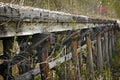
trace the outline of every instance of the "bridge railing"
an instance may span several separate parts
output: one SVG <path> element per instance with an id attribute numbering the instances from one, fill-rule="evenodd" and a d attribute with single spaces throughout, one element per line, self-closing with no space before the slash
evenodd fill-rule
<path id="1" fill-rule="evenodd" d="M 0 28 L 1 32 L 0 37 L 8 37 L 18 35 L 18 36 L 25 35 L 30 35 L 39 33 L 50 32 L 55 32 L 62 31 L 82 29 L 88 28 L 102 26 L 113 25 L 117 22 L 114 20 L 100 19 L 88 17 L 89 16 L 80 15 L 76 15 L 68 13 L 60 12 L 56 11 L 52 11 L 43 9 L 30 7 L 26 6 L 22 6 L 6 3 L 0 3 Z"/>

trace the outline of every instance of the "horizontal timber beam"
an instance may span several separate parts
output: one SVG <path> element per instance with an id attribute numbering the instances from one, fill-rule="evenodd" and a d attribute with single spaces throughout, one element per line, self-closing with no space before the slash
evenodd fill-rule
<path id="1" fill-rule="evenodd" d="M 102 26 L 107 27 L 114 26 L 114 24 L 96 24 L 90 23 L 86 24 L 78 23 L 28 23 L 24 22 L 20 24 L 18 24 L 13 22 L 9 22 L 3 25 L 0 25 L 0 37 L 7 37 L 16 36 L 14 35 L 18 36 L 31 35 L 41 33 L 56 32 L 66 31 L 71 30 L 80 30 L 84 29 L 93 28 L 104 27 Z"/>
<path id="2" fill-rule="evenodd" d="M 113 26 L 116 24 L 116 21 L 114 20 L 101 19 L 93 18 L 86 16 L 80 15 L 76 15 L 68 13 L 60 12 L 56 11 L 52 11 L 43 9 L 30 7 L 26 6 L 21 6 L 13 4 L 5 3 L 0 3 L 0 38 L 3 37 L 9 37 L 17 35 L 17 36 L 30 35 L 36 34 L 38 33 L 55 32 L 71 30 L 83 29 L 90 28 L 106 26 L 104 27 Z"/>
<path id="3" fill-rule="evenodd" d="M 90 22 L 94 23 L 92 22 L 97 23 L 111 23 L 115 22 L 113 20 L 99 19 L 89 18 L 91 17 L 80 15 L 76 15 L 68 13 L 60 12 L 56 11 L 52 11 L 44 9 L 37 8 L 26 6 L 21 6 L 13 4 L 7 3 L 0 3 L 0 21 L 8 21 L 8 19 L 11 21 L 25 21 L 30 22 L 28 21 L 32 22 L 30 21 L 41 22 L 83 22 L 92 23 Z"/>

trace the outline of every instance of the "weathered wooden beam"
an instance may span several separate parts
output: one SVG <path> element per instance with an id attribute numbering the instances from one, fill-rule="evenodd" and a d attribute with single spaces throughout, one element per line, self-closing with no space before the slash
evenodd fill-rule
<path id="1" fill-rule="evenodd" d="M 4 38 L 2 39 L 3 47 L 3 55 L 5 55 L 6 59 L 10 59 L 11 57 L 12 52 L 14 43 L 14 38 L 12 37 L 10 38 Z"/>
<path id="2" fill-rule="evenodd" d="M 105 67 L 104 62 L 105 64 L 105 56 L 106 58 L 105 51 L 105 41 L 104 34 L 105 33 L 101 34 L 101 36 L 103 39 L 101 41 L 102 51 L 103 63 L 103 67 Z"/>
<path id="3" fill-rule="evenodd" d="M 109 59 L 108 46 L 108 32 L 106 32 L 104 33 L 104 37 L 105 49 L 105 58 L 107 69 L 110 69 L 110 65 L 109 61 L 110 63 Z"/>
<path id="4" fill-rule="evenodd" d="M 108 27 L 112 25 L 115 25 L 113 24 L 101 24 L 87 23 L 88 24 L 80 23 L 75 23 L 77 22 L 73 23 L 56 23 L 50 22 L 52 23 L 48 23 L 38 22 L 40 23 L 36 22 L 7 22 L 4 24 L 0 23 L 1 24 L 0 27 L 0 37 L 6 37 L 18 35 L 17 36 L 27 35 L 31 35 L 39 33 L 55 32 L 57 32 L 71 30 L 83 29 L 90 28 L 100 27 L 104 26 Z"/>
<path id="5" fill-rule="evenodd" d="M 72 41 L 72 58 L 75 70 L 75 75 L 77 76 L 74 76 L 74 80 L 80 80 L 80 71 L 79 64 L 78 53 L 77 48 L 78 50 L 78 42 L 79 32 L 78 34 L 73 36 Z"/>
<path id="6" fill-rule="evenodd" d="M 77 37 L 79 37 L 80 31 L 81 30 L 78 30 L 74 31 L 76 32 L 72 31 L 75 32 L 67 36 L 68 37 L 63 40 L 63 44 L 64 44 L 71 39 L 72 39 L 76 36 Z"/>
<path id="7" fill-rule="evenodd" d="M 97 69 L 97 43 L 96 37 L 95 40 L 96 42 L 94 43 L 92 43 L 92 49 L 93 55 L 93 59 L 95 70 Z"/>
<path id="8" fill-rule="evenodd" d="M 51 38 L 52 34 L 53 33 L 45 33 L 47 34 L 44 33 L 42 34 L 37 34 L 33 35 L 31 40 L 32 42 L 32 43 L 29 47 L 28 49 L 31 50 L 35 48 L 45 41 L 46 40 L 50 38 Z"/>
<path id="9" fill-rule="evenodd" d="M 108 47 L 109 59 L 111 65 L 112 61 L 112 46 L 111 48 L 112 44 L 112 42 L 111 38 L 112 40 L 111 35 L 111 30 L 109 30 L 108 33 Z"/>
<path id="10" fill-rule="evenodd" d="M 28 35 L 40 33 L 49 32 L 54 32 L 63 31 L 72 30 L 88 28 L 94 27 L 107 26 L 113 25 L 117 22 L 113 20 L 110 20 L 96 19 L 81 15 L 75 15 L 67 13 L 55 11 L 46 10 L 37 8 L 21 6 L 12 4 L 8 4 L 0 3 L 0 37 L 5 37 L 17 35 L 18 36 L 24 35 Z"/>
<path id="11" fill-rule="evenodd" d="M 97 54 L 98 52 L 97 57 L 97 61 L 98 69 L 101 70 L 103 69 L 103 59 L 102 50 L 101 39 L 101 35 L 100 32 L 97 36 Z"/>
<path id="12" fill-rule="evenodd" d="M 11 60 L 13 56 L 12 55 L 14 54 L 13 49 L 14 45 L 13 47 L 14 43 L 14 38 L 13 37 L 11 38 L 4 38 L 3 41 L 3 55 L 5 59 L 9 61 L 10 60 Z M 12 67 L 10 67 L 11 65 L 11 63 L 9 63 L 6 61 L 5 60 L 2 64 L 4 65 L 4 68 L 1 68 L 0 71 L 4 71 L 3 72 L 1 75 L 5 78 L 3 79 L 6 80 L 12 79 Z"/>
<path id="13" fill-rule="evenodd" d="M 40 64 L 39 67 L 40 65 L 41 75 L 41 79 L 44 80 L 50 80 L 49 74 L 50 76 L 49 72 L 50 72 L 49 68 L 48 59 L 48 49 L 50 44 L 50 40 L 48 38 L 47 40 L 43 42 L 40 46 L 39 45 L 37 49 L 38 53 L 38 59 L 40 60 Z"/>
<path id="14" fill-rule="evenodd" d="M 47 21 L 52 22 L 88 22 L 86 23 L 92 22 L 97 23 L 101 23 L 116 22 L 112 20 L 100 19 L 94 19 L 86 16 L 80 15 L 75 15 L 67 13 L 55 11 L 45 10 L 46 9 L 35 8 L 27 6 L 21 6 L 13 4 L 5 3 L 0 3 L 0 21 L 9 21 L 7 20 L 14 21 L 25 21 L 30 22 L 28 21 L 32 22 L 30 21 L 43 22 L 49 22 Z"/>
<path id="15" fill-rule="evenodd" d="M 115 47 L 115 35 L 114 30 L 113 28 L 111 33 L 112 37 L 111 35 L 112 41 L 112 53 L 114 53 Z"/>
<path id="16" fill-rule="evenodd" d="M 83 62 L 83 54 L 80 52 L 78 52 L 78 54 L 79 66 L 78 65 L 80 72 L 82 70 Z M 80 44 L 78 46 L 82 47 L 81 42 L 82 41 L 78 42 Z M 81 75 L 81 73 L 79 72 L 80 77 Z"/>
<path id="17" fill-rule="evenodd" d="M 86 41 L 88 53 L 87 56 L 87 68 L 90 73 L 92 73 L 93 76 L 94 69 L 93 64 L 93 60 L 92 47 L 91 40 L 89 35 L 86 35 Z"/>

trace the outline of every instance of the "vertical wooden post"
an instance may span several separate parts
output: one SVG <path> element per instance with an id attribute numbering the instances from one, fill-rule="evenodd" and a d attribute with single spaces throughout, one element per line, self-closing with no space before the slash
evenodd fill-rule
<path id="1" fill-rule="evenodd" d="M 93 50 L 93 59 L 95 66 L 95 70 L 97 67 L 97 42 L 95 42 Z M 95 40 L 96 40 L 96 39 L 95 38 Z"/>
<path id="2" fill-rule="evenodd" d="M 74 67 L 75 65 L 75 75 L 76 75 L 74 79 L 76 80 L 80 80 L 80 76 L 79 78 L 80 74 L 80 72 L 79 68 L 80 70 L 79 65 L 78 52 L 77 50 L 78 46 L 78 40 L 77 42 L 78 35 L 75 35 L 72 39 L 72 54 L 73 58 L 72 56 Z"/>
<path id="3" fill-rule="evenodd" d="M 40 65 L 41 75 L 41 79 L 44 80 L 50 80 L 49 73 L 50 72 L 49 65 L 47 61 L 48 55 L 48 46 L 50 45 L 50 41 L 48 40 L 46 41 L 45 41 L 41 44 L 42 45 L 37 48 L 38 54 L 38 58 L 40 61 Z"/>
<path id="4" fill-rule="evenodd" d="M 98 47 L 97 45 L 98 57 L 97 55 L 98 62 L 97 60 L 98 64 L 98 69 L 102 70 L 103 68 L 103 59 L 102 52 L 101 39 L 101 35 L 100 32 L 97 36 L 97 43 Z"/>
<path id="5" fill-rule="evenodd" d="M 109 70 L 110 67 L 109 60 L 108 47 L 108 32 L 106 32 L 104 33 L 104 37 L 105 49 L 105 59 L 107 63 L 106 65 Z"/>
<path id="6" fill-rule="evenodd" d="M 112 45 L 111 41 L 112 43 L 111 38 L 111 30 L 109 30 L 108 33 L 108 47 L 109 59 L 111 65 L 112 61 L 112 49 L 111 46 Z"/>
<path id="7" fill-rule="evenodd" d="M 101 39 L 102 50 L 103 60 L 106 60 L 105 59 L 105 41 L 104 34 L 103 32 Z M 103 61 L 103 62 L 104 62 L 105 61 Z"/>
<path id="8" fill-rule="evenodd" d="M 114 46 L 115 42 L 115 38 L 114 31 L 112 28 L 112 38 L 111 36 L 112 40 L 112 53 L 113 53 L 115 49 L 115 44 Z"/>
<path id="9" fill-rule="evenodd" d="M 89 71 L 89 72 L 93 74 L 94 69 L 93 65 L 93 61 L 92 48 L 91 40 L 89 35 L 86 35 L 86 41 L 88 54 L 87 55 L 87 68 Z"/>
<path id="10" fill-rule="evenodd" d="M 14 38 L 3 38 L 3 54 L 6 59 L 10 60 L 11 58 L 11 54 L 12 56 L 11 52 L 12 48 L 13 48 Z M 8 80 L 12 79 L 12 67 L 10 67 L 11 64 L 7 62 L 4 62 L 4 64 L 3 62 L 4 67 L 3 71 L 4 69 L 3 73 L 4 72 L 3 74 L 4 80 Z"/>
<path id="11" fill-rule="evenodd" d="M 15 38 L 3 38 L 3 55 L 4 55 L 6 59 L 10 59 L 11 57 L 11 51 L 13 47 L 14 39 Z"/>
<path id="12" fill-rule="evenodd" d="M 82 55 L 81 51 L 78 55 L 79 61 L 79 63 L 80 67 L 79 65 L 80 71 L 83 63 L 82 62 Z M 81 48 L 81 41 L 79 45 Z"/>
<path id="13" fill-rule="evenodd" d="M 106 50 L 105 43 L 106 45 L 105 40 L 105 31 L 102 35 L 101 43 L 102 47 L 102 51 L 103 59 L 103 67 L 105 70 L 107 63 L 107 61 L 106 56 L 107 58 L 106 54 Z"/>

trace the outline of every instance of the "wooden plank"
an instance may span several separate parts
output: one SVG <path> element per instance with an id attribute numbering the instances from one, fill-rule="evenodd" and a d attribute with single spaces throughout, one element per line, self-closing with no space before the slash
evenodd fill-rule
<path id="1" fill-rule="evenodd" d="M 104 35 L 105 43 L 104 41 L 105 45 L 105 58 L 107 69 L 110 69 L 109 57 L 108 48 L 108 32 L 105 32 Z"/>
<path id="2" fill-rule="evenodd" d="M 44 80 L 50 80 L 49 74 L 50 76 L 49 72 L 50 72 L 48 61 L 48 48 L 50 44 L 49 38 L 47 42 L 47 40 L 43 42 L 40 46 L 39 45 L 37 49 L 38 53 L 38 59 L 40 60 L 40 64 L 39 67 L 40 65 L 41 75 L 41 79 Z"/>
<path id="3" fill-rule="evenodd" d="M 86 35 L 86 41 L 88 53 L 87 56 L 87 68 L 90 73 L 92 73 L 93 76 L 94 69 L 93 64 L 93 60 L 92 47 L 91 40 L 89 35 Z"/>
<path id="4" fill-rule="evenodd" d="M 112 37 L 111 35 L 112 41 L 112 53 L 114 53 L 115 49 L 115 35 L 114 30 L 113 28 L 111 33 Z"/>
<path id="5" fill-rule="evenodd" d="M 28 21 L 32 22 L 30 21 L 43 22 L 49 22 L 47 21 L 52 22 L 85 22 L 89 23 L 87 22 L 102 23 L 106 23 L 111 22 L 109 23 L 113 22 L 111 23 L 116 22 L 112 20 L 100 19 L 96 19 L 81 15 L 75 15 L 68 13 L 60 12 L 56 11 L 52 11 L 38 8 L 35 8 L 27 6 L 21 6 L 13 4 L 7 3 L 0 3 L 0 21 L 9 21 L 7 20 L 14 21 L 19 21 L 19 20 L 23 21 L 27 21 L 30 22 Z"/>
<path id="6" fill-rule="evenodd" d="M 97 61 L 98 65 L 98 70 L 103 70 L 103 59 L 102 50 L 101 39 L 101 35 L 100 32 L 97 36 L 97 54 L 98 52 L 97 56 L 97 60 L 99 61 Z"/>
<path id="7" fill-rule="evenodd" d="M 10 60 L 11 60 L 13 56 L 12 55 L 14 54 L 13 49 L 14 45 L 13 47 L 14 43 L 14 38 L 4 38 L 3 41 L 3 55 L 5 59 Z M 6 61 L 5 61 L 0 65 L 3 65 L 4 68 L 1 68 L 0 71 L 4 73 L 0 74 L 4 77 L 4 80 L 8 80 L 13 78 L 12 75 L 12 67 L 10 67 L 11 65 L 12 64 Z"/>
<path id="8" fill-rule="evenodd" d="M 75 75 L 73 79 L 76 80 L 80 80 L 80 70 L 79 65 L 78 52 L 77 50 L 78 46 L 78 42 L 79 32 L 78 34 L 73 36 L 72 43 L 72 60 L 74 65 L 75 73 L 76 77 Z"/>
<path id="9" fill-rule="evenodd" d="M 111 65 L 112 63 L 112 48 L 111 45 L 112 47 L 112 42 L 111 38 L 112 40 L 111 35 L 111 30 L 109 30 L 108 33 L 108 47 L 109 59 Z"/>
<path id="10" fill-rule="evenodd" d="M 101 40 L 102 52 L 103 60 L 103 64 L 104 64 L 106 59 L 104 58 L 106 57 L 105 52 L 105 42 L 104 33 L 102 33 L 101 36 L 103 39 Z M 105 67 L 105 65 L 102 66 Z"/>
<path id="11" fill-rule="evenodd" d="M 22 35 L 28 35 L 40 33 L 47 32 L 53 32 L 62 31 L 73 30 L 73 26 L 75 30 L 76 29 L 81 29 L 94 27 L 103 26 L 108 26 L 113 25 L 117 22 L 113 20 L 106 20 L 90 18 L 86 16 L 80 15 L 76 15 L 62 12 L 46 10 L 42 9 L 36 8 L 25 6 L 21 6 L 12 4 L 8 4 L 0 3 L 1 4 L 0 7 L 0 37 L 5 37 L 17 35 L 19 36 Z M 7 23 L 2 23 L 5 21 Z M 15 21 L 17 22 L 14 22 Z"/>
<path id="12" fill-rule="evenodd" d="M 92 48 L 93 56 L 93 60 L 95 69 L 96 71 L 97 65 L 97 42 L 93 43 L 95 44 L 92 43 Z M 95 41 L 98 41 L 96 39 L 95 37 Z"/>
<path id="13" fill-rule="evenodd" d="M 22 22 L 18 24 L 17 22 L 10 22 L 6 23 L 2 25 L 0 25 L 0 37 L 8 37 L 17 35 L 18 36 L 27 35 L 31 35 L 39 33 L 44 33 L 53 32 L 57 32 L 71 30 L 83 29 L 90 28 L 100 27 L 104 26 L 108 27 L 113 25 L 115 24 L 101 24 L 87 23 L 88 24 L 80 23 L 52 23 L 54 22 L 50 23 L 40 23 L 32 22 L 28 23 L 26 22 Z M 1 22 L 0 24 L 2 24 Z"/>
<path id="14" fill-rule="evenodd" d="M 78 67 L 81 72 L 82 69 L 82 67 L 84 63 L 83 62 L 83 53 L 79 52 L 78 53 L 79 66 Z M 83 41 L 78 42 L 80 47 L 82 47 L 81 43 Z M 81 77 L 81 73 L 80 71 L 79 74 Z"/>
<path id="15" fill-rule="evenodd" d="M 17 36 L 26 35 L 30 35 L 39 33 L 50 32 L 54 32 L 63 31 L 72 30 L 88 28 L 107 26 L 107 27 L 110 26 L 117 24 L 115 20 L 114 20 L 96 19 L 81 15 L 76 15 L 68 13 L 60 12 L 56 11 L 52 11 L 43 9 L 30 7 L 26 6 L 21 6 L 12 4 L 4 3 L 0 3 L 0 37 L 7 37 L 17 35 Z"/>

